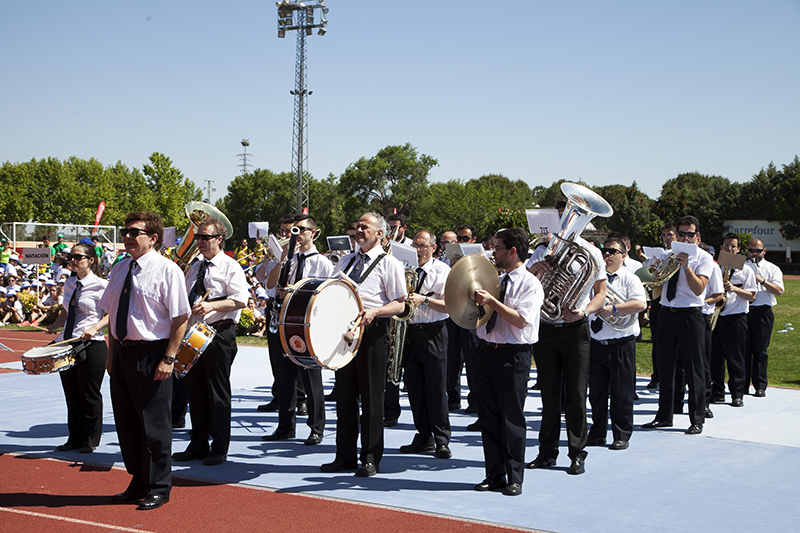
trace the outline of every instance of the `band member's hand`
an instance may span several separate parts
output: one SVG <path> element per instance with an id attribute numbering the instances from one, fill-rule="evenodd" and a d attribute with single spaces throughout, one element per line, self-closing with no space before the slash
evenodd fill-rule
<path id="1" fill-rule="evenodd" d="M 462 258 L 463 257 L 459 254 L 456 254 L 451 258 L 450 263 L 451 269 L 456 264 L 458 260 Z"/>
<path id="2" fill-rule="evenodd" d="M 551 265 L 546 261 L 540 261 L 535 263 L 530 266 L 529 271 L 536 276 L 539 277 L 551 271 L 552 269 Z"/>
<path id="3" fill-rule="evenodd" d="M 611 305 L 605 305 L 595 313 L 598 318 L 605 318 L 609 317 L 613 315 L 613 306 Z"/>
<path id="4" fill-rule="evenodd" d="M 97 330 L 93 327 L 90 327 L 85 330 L 80 337 L 81 340 L 89 340 L 97 334 Z"/>
<path id="5" fill-rule="evenodd" d="M 564 321 L 569 323 L 578 321 L 583 319 L 586 315 L 582 310 L 574 309 L 565 309 L 562 314 Z"/>
<path id="6" fill-rule="evenodd" d="M 689 257 L 687 253 L 683 252 L 680 252 L 676 257 L 677 262 L 681 265 L 681 268 L 685 268 L 688 267 L 689 259 Z"/>
<path id="7" fill-rule="evenodd" d="M 377 309 L 366 309 L 358 316 L 362 317 L 361 325 L 365 326 L 370 324 L 377 316 Z"/>
<path id="8" fill-rule="evenodd" d="M 725 282 L 724 281 L 723 287 L 725 292 L 733 292 L 733 284 L 729 281 Z"/>
<path id="9" fill-rule="evenodd" d="M 476 291 L 475 292 L 475 300 L 477 305 L 481 306 L 489 304 L 493 301 L 496 301 L 496 298 L 492 294 L 485 290 L 481 289 Z"/>
<path id="10" fill-rule="evenodd" d="M 46 329 L 47 333 L 54 334 L 56 333 L 56 328 L 51 327 L 53 326 L 48 326 Z"/>
<path id="11" fill-rule="evenodd" d="M 412 303 L 415 308 L 420 306 L 425 301 L 425 297 L 419 294 L 415 293 L 411 293 L 408 297 L 408 301 Z"/>
<path id="12" fill-rule="evenodd" d="M 277 287 L 276 290 L 276 295 L 279 299 L 284 300 L 289 293 L 289 292 L 286 288 L 282 287 Z"/>
<path id="13" fill-rule="evenodd" d="M 203 301 L 194 305 L 191 310 L 193 315 L 204 316 L 213 310 L 210 302 Z"/>
<path id="14" fill-rule="evenodd" d="M 172 375 L 173 371 L 174 364 L 167 364 L 165 361 L 161 360 L 158 365 L 155 372 L 154 376 L 154 380 L 164 380 L 168 378 Z"/>

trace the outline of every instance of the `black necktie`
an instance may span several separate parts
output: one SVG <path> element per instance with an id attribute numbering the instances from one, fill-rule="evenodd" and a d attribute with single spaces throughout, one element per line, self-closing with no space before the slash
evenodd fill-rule
<path id="1" fill-rule="evenodd" d="M 306 258 L 305 254 L 301 253 L 297 255 L 297 263 L 295 279 L 295 284 L 303 278 L 304 264 L 305 258 Z"/>
<path id="2" fill-rule="evenodd" d="M 197 274 L 196 281 L 189 296 L 189 301 L 191 307 L 197 300 L 205 294 L 206 289 L 204 281 L 210 261 L 206 260 L 200 267 Z"/>
<path id="3" fill-rule="evenodd" d="M 504 303 L 504 299 L 505 297 L 507 284 L 510 278 L 507 273 L 501 281 L 501 288 L 500 295 L 498 300 L 502 303 Z M 491 332 L 495 325 L 498 314 L 496 310 L 487 322 L 486 331 L 487 334 Z"/>
<path id="4" fill-rule="evenodd" d="M 364 267 L 367 262 L 368 262 L 369 258 L 366 254 L 359 252 L 358 257 L 356 264 L 349 274 L 350 278 L 357 283 L 360 277 Z"/>
<path id="5" fill-rule="evenodd" d="M 116 321 L 116 326 L 117 340 L 124 340 L 127 335 L 127 321 L 129 313 L 130 296 L 130 292 L 132 288 L 132 284 L 133 270 L 136 265 L 136 261 L 132 260 L 129 266 L 129 270 L 124 283 L 117 310 Z"/>
<path id="6" fill-rule="evenodd" d="M 676 294 L 677 287 L 678 281 L 678 277 L 680 276 L 680 272 L 676 272 L 668 281 L 666 298 L 668 302 L 675 298 Z"/>
<path id="7" fill-rule="evenodd" d="M 414 290 L 415 293 L 420 294 L 421 289 L 427 273 L 424 271 L 422 267 L 418 267 L 416 270 L 418 277 L 417 285 L 416 286 Z"/>
<path id="8" fill-rule="evenodd" d="M 591 321 L 590 326 L 591 330 L 595 333 L 599 333 L 602 329 L 603 325 L 603 321 L 599 318 L 596 318 Z M 608 274 L 607 279 L 607 284 L 610 285 L 613 280 L 617 277 L 617 273 Z"/>
<path id="9" fill-rule="evenodd" d="M 81 295 L 82 285 L 80 281 L 77 281 L 75 289 L 70 299 L 68 316 L 64 330 L 63 340 L 72 339 L 76 318 L 78 311 L 78 303 Z"/>

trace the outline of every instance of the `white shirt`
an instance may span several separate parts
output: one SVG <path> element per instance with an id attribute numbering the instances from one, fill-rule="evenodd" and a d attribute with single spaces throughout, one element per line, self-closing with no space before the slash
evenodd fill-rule
<path id="1" fill-rule="evenodd" d="M 228 299 L 247 304 L 249 297 L 249 289 L 244 271 L 239 263 L 221 251 L 209 261 L 203 282 L 208 294 L 207 300 L 212 301 L 223 299 Z M 237 322 L 242 309 L 235 309 L 227 312 L 213 311 L 205 315 L 204 319 L 210 324 L 229 319 Z M 190 293 L 196 282 L 198 272 L 205 263 L 205 257 L 200 255 L 198 260 L 193 263 L 186 274 L 185 281 L 187 293 Z M 197 298 L 198 302 L 202 295 Z"/>
<path id="2" fill-rule="evenodd" d="M 370 273 L 368 277 L 359 285 L 357 290 L 365 309 L 379 308 L 395 300 L 407 297 L 406 286 L 403 266 L 401 262 L 392 256 L 387 254 Z M 357 254 L 352 253 L 341 258 L 335 267 L 334 274 L 341 272 L 348 274 L 358 263 Z M 366 271 L 378 257 L 385 252 L 378 244 L 365 254 L 370 258 L 370 262 L 363 267 L 362 272 Z"/>
<path id="3" fill-rule="evenodd" d="M 481 325 L 477 330 L 478 337 L 490 343 L 507 344 L 534 344 L 538 342 L 539 323 L 540 313 L 544 295 L 541 282 L 522 265 L 520 267 L 508 273 L 508 280 L 504 299 L 502 303 L 518 312 L 526 322 L 524 328 L 518 328 L 512 325 L 498 315 L 491 333 L 486 333 L 486 324 Z"/>
<path id="4" fill-rule="evenodd" d="M 263 279 L 258 279 L 258 276 L 255 277 L 259 280 L 259 284 L 265 291 L 267 296 L 270 300 L 274 298 L 276 293 L 277 286 L 270 289 L 266 288 L 265 284 L 266 278 L 275 266 L 278 261 L 279 260 L 275 258 L 273 258 L 268 261 L 264 271 L 265 273 Z M 260 271 L 261 265 L 260 263 L 259 266 L 254 269 L 254 272 Z"/>
<path id="5" fill-rule="evenodd" d="M 81 296 L 77 303 L 77 313 L 73 333 L 73 337 L 79 336 L 87 329 L 101 320 L 104 314 L 100 305 L 100 301 L 109 283 L 90 272 L 82 280 L 78 280 L 77 276 L 71 277 L 65 282 L 63 300 L 66 304 L 65 308 L 69 314 L 70 310 L 69 305 L 78 282 L 82 284 Z M 104 340 L 103 332 L 98 332 L 91 340 Z M 64 331 L 63 328 L 57 337 L 56 341 L 64 340 Z"/>
<path id="6" fill-rule="evenodd" d="M 713 271 L 708 283 L 707 283 L 705 292 L 703 296 L 704 300 L 715 294 L 720 294 L 724 292 L 723 282 L 721 272 L 719 268 L 715 268 Z M 709 315 L 713 315 L 717 304 L 706 304 L 704 301 L 702 314 Z"/>
<path id="7" fill-rule="evenodd" d="M 303 269 L 302 278 L 327 278 L 332 277 L 334 269 L 333 263 L 326 257 L 319 253 L 314 245 L 306 252 L 296 252 L 291 263 L 288 279 L 288 285 L 296 283 L 295 279 L 300 253 L 306 256 Z"/>
<path id="8" fill-rule="evenodd" d="M 643 284 L 639 278 L 628 270 L 623 267 L 612 274 L 608 274 L 607 286 L 610 285 L 618 292 L 622 295 L 626 302 L 633 300 L 637 300 L 646 303 L 646 295 Z M 600 331 L 596 333 L 590 328 L 590 335 L 592 339 L 599 340 L 619 339 L 631 336 L 638 336 L 640 332 L 638 317 L 630 326 L 623 330 L 618 330 L 613 328 L 606 323 L 601 321 L 603 327 Z M 592 290 L 590 295 L 594 296 L 594 291 Z M 600 318 L 592 317 L 595 320 Z"/>
<path id="9" fill-rule="evenodd" d="M 42 305 L 47 306 L 52 306 L 60 304 L 64 303 L 63 302 L 63 294 L 58 296 L 58 297 L 59 298 L 55 299 L 50 295 L 48 294 L 41 302 Z"/>
<path id="10" fill-rule="evenodd" d="M 731 284 L 745 290 L 755 292 L 757 288 L 754 271 L 748 267 L 741 270 L 735 270 L 731 276 L 730 280 Z M 750 303 L 745 299 L 733 292 L 726 293 L 727 298 L 725 306 L 719 316 L 726 316 L 744 313 L 748 313 Z"/>
<path id="11" fill-rule="evenodd" d="M 634 273 L 638 270 L 643 266 L 641 262 L 626 255 L 623 261 L 623 268 L 633 273 Z"/>
<path id="12" fill-rule="evenodd" d="M 429 295 L 429 298 L 439 300 L 444 299 L 444 293 L 446 281 L 451 269 L 441 261 L 432 259 L 420 267 L 425 275 L 423 282 L 418 292 L 422 295 Z M 415 310 L 412 318 L 409 323 L 414 324 L 431 323 L 447 319 L 449 314 L 436 311 L 427 306 L 418 306 Z"/>
<path id="13" fill-rule="evenodd" d="M 693 292 L 689 286 L 683 269 L 681 269 L 673 275 L 678 278 L 676 294 L 671 301 L 667 299 L 668 286 L 671 280 L 666 282 L 663 286 L 662 294 L 660 300 L 660 304 L 667 307 L 678 308 L 696 307 L 701 308 L 704 304 L 705 291 L 698 295 Z M 699 249 L 697 255 L 689 257 L 689 264 L 696 276 L 705 276 L 707 279 L 711 278 L 713 270 L 718 268 L 712 257 L 713 256 Z M 662 255 L 662 259 L 666 259 L 672 252 L 669 250 L 665 250 Z"/>
<path id="14" fill-rule="evenodd" d="M 135 261 L 138 265 L 133 268 L 133 276 L 130 296 L 127 339 L 151 341 L 169 339 L 173 319 L 190 313 L 183 271 L 177 265 L 154 250 L 150 250 Z M 108 286 L 100 301 L 100 306 L 109 315 L 109 325 L 112 336 L 119 340 L 116 333 L 116 317 L 121 293 L 133 258 L 129 257 L 114 265 Z"/>
<path id="15" fill-rule="evenodd" d="M 779 267 L 763 259 L 757 263 L 753 263 L 749 258 L 745 264 L 766 281 L 777 285 L 783 290 L 785 289 L 783 279 L 783 274 Z M 775 306 L 777 302 L 775 295 L 769 292 L 761 285 L 757 283 L 757 290 L 755 302 L 750 303 L 751 307 L 768 305 Z"/>

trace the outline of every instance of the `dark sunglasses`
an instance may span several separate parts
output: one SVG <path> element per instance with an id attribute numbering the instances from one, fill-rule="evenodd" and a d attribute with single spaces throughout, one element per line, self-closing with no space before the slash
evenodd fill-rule
<path id="1" fill-rule="evenodd" d="M 457 241 L 460 242 L 468 242 L 472 237 L 464 235 L 460 236 L 457 236 Z"/>
<path id="2" fill-rule="evenodd" d="M 749 248 L 746 250 L 750 253 L 754 253 L 757 254 L 762 252 L 765 250 L 763 249 L 757 249 Z"/>
<path id="3" fill-rule="evenodd" d="M 690 232 L 684 231 L 678 231 L 678 236 L 683 237 L 687 237 L 692 238 L 696 236 L 698 232 L 694 231 L 695 232 L 688 231 Z"/>
<path id="4" fill-rule="evenodd" d="M 122 237 L 126 237 L 130 236 L 136 238 L 142 234 L 149 235 L 153 233 L 153 232 L 138 228 L 126 228 L 121 230 Z"/>
<path id="5" fill-rule="evenodd" d="M 202 234 L 195 234 L 194 239 L 197 240 L 208 241 L 221 236 L 220 234 L 208 234 L 210 235 Z"/>
<path id="6" fill-rule="evenodd" d="M 313 231 L 312 228 L 303 226 L 296 226 L 300 231 L 301 233 L 305 231 Z"/>
<path id="7" fill-rule="evenodd" d="M 69 254 L 66 256 L 68 260 L 80 261 L 81 259 L 86 258 L 88 259 L 90 257 L 87 255 L 75 253 L 71 253 L 73 254 Z"/>
<path id="8" fill-rule="evenodd" d="M 606 248 L 602 249 L 602 255 L 609 255 L 622 254 L 623 252 L 617 249 L 611 248 Z"/>

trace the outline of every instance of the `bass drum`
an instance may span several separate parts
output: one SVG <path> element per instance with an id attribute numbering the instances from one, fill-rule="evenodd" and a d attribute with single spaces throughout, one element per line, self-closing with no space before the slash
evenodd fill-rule
<path id="1" fill-rule="evenodd" d="M 25 352 L 21 357 L 24 373 L 34 375 L 60 372 L 73 367 L 76 361 L 75 348 L 69 344 L 67 345 L 47 345 L 30 349 Z"/>
<path id="2" fill-rule="evenodd" d="M 298 365 L 307 368 L 324 368 L 334 370 L 344 367 L 353 359 L 360 345 L 364 327 L 359 326 L 354 332 L 353 340 L 349 342 L 343 337 L 352 327 L 356 318 L 364 308 L 355 286 L 350 280 L 342 278 L 306 278 L 287 288 L 288 294 L 284 302 L 279 323 L 279 333 L 285 355 Z"/>

